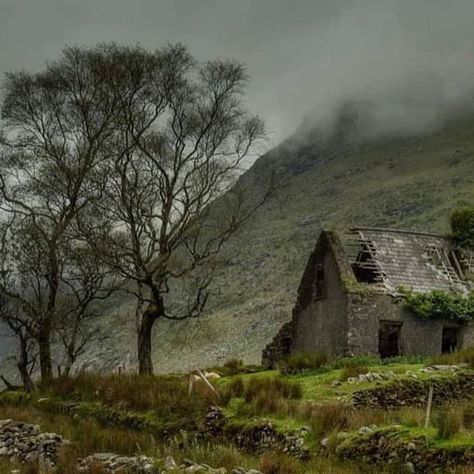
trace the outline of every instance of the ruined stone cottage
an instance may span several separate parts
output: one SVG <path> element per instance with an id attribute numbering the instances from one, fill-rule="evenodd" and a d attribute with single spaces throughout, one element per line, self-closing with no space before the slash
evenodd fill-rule
<path id="1" fill-rule="evenodd" d="M 445 236 L 398 230 L 362 227 L 353 229 L 343 242 L 334 232 L 323 231 L 320 236 L 303 273 L 291 321 L 283 326 L 271 343 L 264 350 L 262 356 L 264 364 L 273 365 L 276 361 L 293 352 L 308 351 L 321 351 L 330 356 L 344 356 L 364 354 L 378 354 L 382 357 L 413 354 L 432 355 L 450 351 L 474 344 L 474 322 L 461 323 L 447 319 L 423 320 L 406 310 L 400 288 L 405 287 L 417 292 L 436 290 L 453 291 L 468 293 L 472 287 L 472 273 L 474 269 L 474 254 L 457 248 L 453 241 Z"/>

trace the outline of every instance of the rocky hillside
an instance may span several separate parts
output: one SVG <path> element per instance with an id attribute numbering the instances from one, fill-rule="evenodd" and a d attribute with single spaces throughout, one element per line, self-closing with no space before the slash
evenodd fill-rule
<path id="1" fill-rule="evenodd" d="M 262 348 L 290 316 L 297 286 L 307 258 L 321 229 L 325 227 L 347 228 L 352 225 L 371 225 L 444 232 L 448 230 L 447 218 L 454 208 L 474 203 L 474 120 L 466 120 L 429 134 L 399 138 L 362 140 L 337 128 L 328 139 L 315 132 L 297 134 L 259 159 L 242 179 L 255 196 L 273 174 L 276 190 L 272 197 L 229 245 L 226 251 L 233 256 L 232 264 L 225 268 L 219 278 L 220 296 L 212 302 L 209 312 L 203 319 L 180 326 L 160 325 L 156 332 L 156 363 L 163 370 L 187 367 L 198 361 L 200 365 L 210 365 L 231 357 L 242 357 L 248 362 L 258 362 Z"/>
<path id="2" fill-rule="evenodd" d="M 158 324 L 155 334 L 155 360 L 158 371 L 169 371 L 216 364 L 233 357 L 243 358 L 247 362 L 259 362 L 261 350 L 290 316 L 297 286 L 307 258 L 321 229 L 325 227 L 347 228 L 352 225 L 388 226 L 400 228 L 447 232 L 447 219 L 453 208 L 474 203 L 474 119 L 467 119 L 429 133 L 402 137 L 361 139 L 354 124 L 341 119 L 330 135 L 311 131 L 301 131 L 257 160 L 250 170 L 241 178 L 255 200 L 272 175 L 276 190 L 272 196 L 225 249 L 232 261 L 221 272 L 218 279 L 219 295 L 211 303 L 204 318 L 179 324 L 165 322 Z M 98 345 L 82 362 L 87 366 L 113 368 L 120 364 L 134 363 L 134 338 L 131 302 L 120 300 L 103 320 L 104 327 L 113 337 L 107 343 Z"/>

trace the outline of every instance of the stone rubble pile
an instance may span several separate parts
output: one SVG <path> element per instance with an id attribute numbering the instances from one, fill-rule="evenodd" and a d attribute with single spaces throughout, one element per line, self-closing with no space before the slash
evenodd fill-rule
<path id="1" fill-rule="evenodd" d="M 214 468 L 206 464 L 200 464 L 188 459 L 183 460 L 182 464 L 178 465 L 173 458 L 169 456 L 166 458 L 163 473 L 167 473 L 171 474 L 175 472 L 184 473 L 215 474 L 263 474 L 261 471 L 253 469 L 248 470 L 241 467 L 237 467 L 229 471 L 225 467 Z"/>
<path id="2" fill-rule="evenodd" d="M 54 466 L 57 456 L 60 447 L 69 442 L 58 435 L 53 433 L 40 433 L 39 426 L 7 419 L 8 420 L 0 420 L 0 456 L 12 458 L 24 462 L 38 462 L 41 466 L 50 467 Z"/>
<path id="3" fill-rule="evenodd" d="M 468 366 L 468 364 L 464 364 L 454 365 L 433 365 L 419 369 L 420 374 L 421 373 L 430 373 L 442 371 L 446 371 L 455 372 L 461 369 L 469 367 Z M 408 374 L 411 371 L 407 371 Z"/>
<path id="4" fill-rule="evenodd" d="M 122 456 L 112 453 L 96 453 L 79 461 L 77 470 L 81 473 L 89 473 L 93 467 L 100 466 L 108 473 L 120 473 L 124 472 L 128 473 L 141 474 L 155 473 L 159 471 L 154 468 L 152 459 L 146 456 L 141 455 L 132 457 Z"/>
<path id="5" fill-rule="evenodd" d="M 215 406 L 210 406 L 207 412 L 204 423 L 205 429 L 209 435 L 214 436 L 222 435 L 224 431 L 226 423 L 226 418 L 221 409 Z"/>
<path id="6" fill-rule="evenodd" d="M 311 429 L 304 427 L 289 433 L 279 432 L 271 422 L 265 422 L 239 429 L 235 427 L 229 426 L 229 421 L 219 407 L 212 406 L 208 410 L 205 421 L 205 427 L 206 433 L 212 437 L 218 436 L 222 436 L 232 442 L 245 451 L 258 452 L 269 450 L 283 451 L 297 458 L 304 459 L 309 457 L 309 452 L 305 445 L 305 439 Z"/>
<path id="7" fill-rule="evenodd" d="M 385 380 L 389 379 L 395 376 L 395 373 L 392 371 L 387 371 L 385 372 L 369 372 L 365 374 L 361 374 L 356 377 L 351 377 L 347 379 L 347 383 L 352 384 L 358 384 Z"/>
<path id="8" fill-rule="evenodd" d="M 387 371 L 383 372 L 370 372 L 346 379 L 348 384 L 359 384 L 372 382 L 386 380 L 395 377 L 396 374 L 392 371 Z M 403 374 L 414 378 L 417 378 L 417 373 L 425 373 L 429 374 L 439 372 L 451 372 L 453 373 L 468 366 L 467 364 L 461 364 L 457 365 L 434 365 L 422 368 L 417 371 L 408 370 Z M 335 381 L 332 385 L 340 385 L 341 381 Z"/>
<path id="9" fill-rule="evenodd" d="M 181 473 L 218 474 L 262 474 L 261 471 L 253 469 L 248 470 L 241 467 L 237 467 L 229 471 L 225 468 L 214 468 L 206 464 L 193 462 L 192 460 L 186 459 L 178 465 L 172 456 L 168 456 L 165 460 L 162 468 L 154 466 L 152 459 L 144 455 L 130 457 L 122 456 L 112 453 L 96 453 L 79 461 L 78 472 L 86 474 L 92 471 L 93 468 L 99 466 L 108 474 L 130 473 L 137 474 L 166 474 Z"/>

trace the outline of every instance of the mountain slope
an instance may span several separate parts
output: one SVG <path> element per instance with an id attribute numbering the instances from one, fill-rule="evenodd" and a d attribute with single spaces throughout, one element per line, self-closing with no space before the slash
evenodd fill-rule
<path id="1" fill-rule="evenodd" d="M 158 327 L 156 333 L 156 363 L 161 369 L 183 368 L 191 364 L 207 365 L 232 357 L 242 357 L 250 362 L 259 362 L 261 349 L 290 316 L 297 286 L 307 258 L 321 229 L 326 226 L 346 229 L 352 225 L 369 225 L 442 232 L 448 231 L 448 217 L 454 208 L 474 204 L 474 120 L 464 120 L 434 133 L 417 136 L 366 140 L 347 139 L 337 134 L 324 141 L 316 135 L 294 136 L 258 160 L 242 179 L 252 193 L 258 189 L 270 174 L 275 175 L 276 193 L 228 246 L 227 251 L 236 257 L 219 277 L 221 296 L 213 302 L 208 315 L 202 320 L 175 327 L 165 324 Z"/>
<path id="2" fill-rule="evenodd" d="M 314 131 L 296 134 L 258 160 L 241 179 L 255 200 L 272 174 L 276 189 L 274 193 L 224 250 L 233 258 L 216 279 L 220 294 L 210 302 L 206 315 L 199 319 L 176 323 L 161 321 L 157 324 L 154 340 L 156 370 L 171 371 L 214 365 L 235 357 L 259 363 L 261 350 L 290 316 L 299 279 L 320 231 L 323 227 L 336 227 L 343 230 L 353 225 L 385 226 L 430 231 L 446 232 L 448 217 L 454 208 L 474 204 L 474 119 L 467 119 L 440 130 L 424 135 L 361 140 L 348 128 L 341 130 L 337 129 L 328 137 Z M 120 365 L 134 365 L 135 339 L 133 323 L 133 302 L 117 297 L 108 303 L 102 323 L 104 330 L 111 336 L 106 343 L 96 344 L 80 363 L 87 369 L 97 368 L 110 370 Z"/>

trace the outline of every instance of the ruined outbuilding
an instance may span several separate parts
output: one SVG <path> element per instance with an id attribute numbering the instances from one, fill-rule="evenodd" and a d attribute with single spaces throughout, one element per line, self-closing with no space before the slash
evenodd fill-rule
<path id="1" fill-rule="evenodd" d="M 438 290 L 468 293 L 472 288 L 472 276 L 474 272 L 474 254 L 458 248 L 450 238 L 432 234 L 389 229 L 359 227 L 352 230 L 343 242 L 334 232 L 322 231 L 303 274 L 291 321 L 284 325 L 274 339 L 263 351 L 263 362 L 270 365 L 293 352 L 310 351 L 321 351 L 330 356 L 345 356 L 367 354 L 378 354 L 382 357 L 402 355 L 433 355 L 458 349 L 474 344 L 474 322 L 461 322 L 445 319 L 423 320 L 406 310 L 403 297 L 399 290 L 403 287 L 419 292 Z"/>

